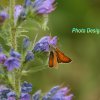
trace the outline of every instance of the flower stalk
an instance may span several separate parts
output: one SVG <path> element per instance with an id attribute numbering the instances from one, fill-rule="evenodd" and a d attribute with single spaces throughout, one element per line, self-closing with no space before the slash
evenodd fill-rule
<path id="1" fill-rule="evenodd" d="M 11 44 L 13 49 L 16 50 L 17 50 L 17 40 L 16 31 L 16 27 L 11 27 Z"/>
<path id="2" fill-rule="evenodd" d="M 22 85 L 20 84 L 21 76 L 20 75 L 16 70 L 15 75 L 14 87 L 14 91 L 15 91 L 17 96 L 19 97 L 20 95 L 20 90 L 21 90 L 20 86 Z"/>
<path id="3" fill-rule="evenodd" d="M 15 8 L 14 10 L 15 4 L 15 0 L 10 0 L 9 11 L 10 22 L 12 22 L 10 24 L 14 25 L 14 12 Z"/>
<path id="4" fill-rule="evenodd" d="M 14 21 L 14 16 L 15 8 L 14 10 L 15 6 L 15 0 L 10 0 L 9 13 L 10 20 L 9 18 L 10 22 L 10 27 L 11 41 L 11 47 L 15 50 L 17 50 L 17 36 L 15 35 L 17 35 L 15 22 Z M 18 70 L 14 70 L 14 73 L 12 73 L 13 77 L 13 80 L 11 81 L 15 81 L 11 83 L 13 83 L 14 92 L 15 91 L 18 97 L 20 94 L 20 76 L 18 72 Z"/>

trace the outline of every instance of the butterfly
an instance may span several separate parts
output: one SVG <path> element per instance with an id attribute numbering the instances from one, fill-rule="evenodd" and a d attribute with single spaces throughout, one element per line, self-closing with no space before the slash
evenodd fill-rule
<path id="1" fill-rule="evenodd" d="M 55 49 L 50 51 L 49 60 L 49 67 L 56 67 L 57 65 L 57 63 L 68 63 L 72 61 L 69 57 L 68 57 L 61 51 L 57 48 L 53 48 Z"/>

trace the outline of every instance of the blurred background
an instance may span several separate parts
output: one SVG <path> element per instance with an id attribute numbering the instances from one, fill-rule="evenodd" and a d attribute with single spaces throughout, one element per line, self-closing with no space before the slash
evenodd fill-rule
<path id="1" fill-rule="evenodd" d="M 67 64 L 59 64 L 59 68 L 57 69 L 52 69 L 48 68 L 46 69 L 33 74 L 32 73 L 26 77 L 23 78 L 28 81 L 33 83 L 33 92 L 39 89 L 40 89 L 44 92 L 45 92 L 55 85 L 61 85 L 68 86 L 71 90 L 71 91 L 74 95 L 73 100 L 100 100 L 100 34 L 87 34 L 79 33 L 81 34 L 76 33 L 72 33 L 72 28 L 99 28 L 100 30 L 100 0 L 57 0 L 57 7 L 55 11 L 49 16 L 49 22 L 50 32 L 53 36 L 57 35 L 58 37 L 58 47 L 68 56 L 72 59 L 72 62 Z M 4 3 L 3 0 L 1 0 L 0 3 L 1 4 L 5 3 L 3 4 L 7 5 L 5 1 Z M 23 0 L 19 1 L 17 2 L 23 2 L 21 1 Z"/>

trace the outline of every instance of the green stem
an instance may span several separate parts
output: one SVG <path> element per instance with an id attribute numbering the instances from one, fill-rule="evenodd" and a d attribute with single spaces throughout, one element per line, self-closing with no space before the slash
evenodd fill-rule
<path id="1" fill-rule="evenodd" d="M 16 50 L 17 48 L 17 39 L 16 32 L 16 28 L 14 20 L 14 12 L 15 8 L 14 10 L 15 6 L 15 0 L 9 0 L 10 3 L 9 8 L 9 13 L 10 21 L 9 19 L 10 23 L 10 27 L 11 41 L 11 47 Z"/>
<path id="2" fill-rule="evenodd" d="M 43 22 L 42 27 L 45 32 L 47 28 L 48 29 L 49 29 L 47 25 L 48 23 L 48 16 L 49 15 L 45 14 L 43 16 Z"/>
<path id="3" fill-rule="evenodd" d="M 15 4 L 15 0 L 10 0 L 10 4 L 9 7 L 10 5 L 9 10 L 10 21 L 11 23 L 10 24 L 14 25 L 14 12 L 15 8 L 14 10 Z"/>
<path id="4" fill-rule="evenodd" d="M 15 8 L 14 10 L 15 6 L 15 0 L 10 0 L 9 3 L 10 1 L 9 9 L 9 13 L 10 17 L 9 15 L 10 19 L 9 22 L 10 20 L 10 27 L 11 41 L 11 47 L 15 50 L 17 50 L 17 37 L 16 26 L 14 20 L 14 12 Z M 13 87 L 15 92 L 16 92 L 17 96 L 21 95 L 20 94 L 20 79 L 21 77 L 18 70 L 14 70 L 14 73 L 11 73 L 13 77 L 12 76 L 13 79 L 11 83 L 13 83 Z"/>
<path id="5" fill-rule="evenodd" d="M 12 28 L 11 31 L 11 40 L 12 48 L 15 50 L 17 50 L 17 38 L 16 34 L 17 36 L 16 32 L 16 28 Z"/>
<path id="6" fill-rule="evenodd" d="M 21 88 L 20 83 L 21 77 L 18 71 L 16 71 L 14 75 L 15 79 L 14 84 L 14 90 L 19 98 L 20 95 L 20 92 Z"/>

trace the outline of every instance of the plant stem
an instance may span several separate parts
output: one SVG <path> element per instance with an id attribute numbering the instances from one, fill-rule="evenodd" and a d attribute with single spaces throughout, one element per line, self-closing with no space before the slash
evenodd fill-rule
<path id="1" fill-rule="evenodd" d="M 17 48 L 17 39 L 16 32 L 16 28 L 14 20 L 14 12 L 15 8 L 14 10 L 15 6 L 15 0 L 10 0 L 9 14 L 10 18 L 10 30 L 11 34 L 10 32 L 11 36 L 11 47 L 16 50 Z"/>
<path id="2" fill-rule="evenodd" d="M 17 39 L 16 32 L 16 28 L 12 28 L 11 31 L 11 40 L 12 48 L 15 50 L 17 50 Z"/>
<path id="3" fill-rule="evenodd" d="M 14 10 L 15 4 L 15 0 L 10 0 L 10 4 L 9 7 L 10 5 L 9 10 L 10 22 L 12 23 L 9 23 L 14 25 L 14 12 L 15 8 Z"/>
<path id="4" fill-rule="evenodd" d="M 11 43 L 11 48 L 14 48 L 12 49 L 17 50 L 17 36 L 16 27 L 14 19 L 14 14 L 15 10 L 14 12 L 15 8 L 14 10 L 15 6 L 15 0 L 10 0 L 9 10 L 9 14 L 10 20 L 9 19 L 10 23 L 10 29 Z M 13 82 L 10 82 L 14 84 L 13 85 L 14 90 L 19 98 L 20 94 L 20 79 L 21 77 L 18 70 L 14 70 L 14 73 L 12 73 L 13 77 L 13 81 L 12 79 Z"/>
<path id="5" fill-rule="evenodd" d="M 14 90 L 19 98 L 20 95 L 20 92 L 21 88 L 20 83 L 21 77 L 18 71 L 16 71 L 15 74 L 15 80 L 14 84 L 15 82 L 14 86 Z"/>

